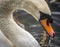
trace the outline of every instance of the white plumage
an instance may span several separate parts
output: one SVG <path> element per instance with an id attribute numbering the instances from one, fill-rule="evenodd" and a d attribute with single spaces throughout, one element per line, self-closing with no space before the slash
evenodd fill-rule
<path id="1" fill-rule="evenodd" d="M 39 11 L 41 11 L 45 13 L 50 14 L 50 11 L 48 6 L 45 1 L 46 0 L 0 0 L 0 28 L 1 30 L 4 34 L 15 46 L 16 47 L 40 47 L 38 43 L 31 34 L 17 25 L 14 20 L 12 14 L 15 9 L 18 9 L 23 10 L 30 14 L 38 21 L 40 16 Z M 47 11 L 45 9 L 46 7 Z M 8 45 L 8 44 L 7 43 L 7 45 Z"/>
<path id="2" fill-rule="evenodd" d="M 5 36 L 1 31 L 0 29 L 0 47 L 13 47 L 14 46 L 12 42 L 11 41 L 6 38 L 8 37 L 5 37 Z"/>

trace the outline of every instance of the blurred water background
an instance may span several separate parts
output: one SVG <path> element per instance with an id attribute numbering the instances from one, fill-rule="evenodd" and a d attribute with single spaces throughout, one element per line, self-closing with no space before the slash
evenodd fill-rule
<path id="1" fill-rule="evenodd" d="M 18 18 L 20 22 L 20 23 L 24 24 L 26 30 L 30 32 L 40 44 L 41 46 L 41 42 L 44 30 L 40 24 L 40 23 L 35 20 L 32 16 L 24 11 L 20 10 L 16 10 L 18 11 L 14 12 L 14 17 L 15 15 L 17 19 Z M 60 47 L 60 1 L 58 0 L 54 2 L 50 2 L 50 0 L 46 0 L 49 5 L 50 8 L 52 12 L 52 16 L 54 21 L 52 25 L 54 30 L 56 33 L 55 37 L 54 38 L 51 42 L 50 47 Z M 47 44 L 48 46 L 48 42 L 49 38 L 47 34 L 47 40 L 45 46 L 46 47 L 48 47 Z"/>

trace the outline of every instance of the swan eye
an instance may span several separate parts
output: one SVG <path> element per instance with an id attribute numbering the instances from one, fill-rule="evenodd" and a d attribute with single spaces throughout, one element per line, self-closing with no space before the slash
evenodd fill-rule
<path id="1" fill-rule="evenodd" d="M 48 15 L 40 11 L 39 14 L 40 12 L 40 19 L 38 20 L 42 20 L 48 18 L 46 16 Z"/>

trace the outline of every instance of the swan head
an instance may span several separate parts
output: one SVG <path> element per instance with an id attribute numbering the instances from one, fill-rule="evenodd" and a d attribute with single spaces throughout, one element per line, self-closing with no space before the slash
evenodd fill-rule
<path id="1" fill-rule="evenodd" d="M 51 25 L 52 22 L 53 24 L 53 19 L 52 18 L 50 9 L 45 0 L 26 0 L 26 2 L 28 2 L 26 6 L 27 7 L 29 8 L 24 8 L 25 9 L 27 13 L 31 14 L 37 21 L 39 21 L 42 26 L 46 31 L 50 37 L 54 37 L 55 35 L 55 33 Z M 29 7 L 28 5 L 29 3 Z M 23 8 L 23 6 L 21 7 Z"/>
<path id="2" fill-rule="evenodd" d="M 30 3 L 33 8 L 31 9 L 30 10 L 30 11 L 28 10 L 33 17 L 38 21 L 39 21 L 42 26 L 48 34 L 50 37 L 54 37 L 55 35 L 55 33 L 51 25 L 53 22 L 53 20 L 50 9 L 45 0 L 28 0 L 28 3 L 30 1 L 32 3 Z M 33 11 L 31 11 L 31 10 L 32 10 Z"/>

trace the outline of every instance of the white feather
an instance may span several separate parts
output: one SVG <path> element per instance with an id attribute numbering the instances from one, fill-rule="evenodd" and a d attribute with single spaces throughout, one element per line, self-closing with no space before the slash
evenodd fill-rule
<path id="1" fill-rule="evenodd" d="M 1 29 L 0 32 L 0 47 L 13 47 L 12 41 L 11 43 L 10 40 L 8 40 L 6 36 L 1 32 Z"/>

